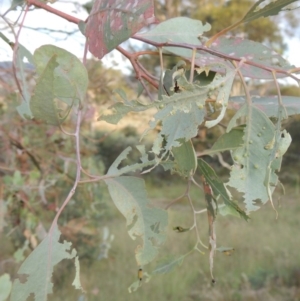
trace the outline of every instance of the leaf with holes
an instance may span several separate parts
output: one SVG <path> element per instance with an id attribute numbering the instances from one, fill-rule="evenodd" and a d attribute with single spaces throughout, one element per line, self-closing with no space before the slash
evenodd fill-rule
<path id="1" fill-rule="evenodd" d="M 165 231 L 168 221 L 167 211 L 160 209 L 151 207 L 147 197 L 144 181 L 140 178 L 128 176 L 123 176 L 105 180 L 111 197 L 118 210 L 126 217 L 128 233 L 133 240 L 137 238 L 142 239 L 142 245 L 138 245 L 135 252 L 138 266 L 144 266 L 153 260 L 156 256 L 158 252 L 158 248 L 164 243 L 166 237 L 165 235 Z"/>
<path id="2" fill-rule="evenodd" d="M 146 152 L 145 147 L 144 145 L 137 145 L 136 147 L 139 152 L 141 155 L 140 160 L 141 162 L 136 163 L 132 165 L 129 165 L 119 168 L 119 166 L 124 159 L 125 161 L 128 155 L 132 150 L 132 148 L 128 147 L 118 156 L 110 167 L 107 173 L 109 175 L 116 176 L 120 176 L 120 175 L 132 172 L 140 171 L 145 168 L 156 164 L 157 160 L 154 158 L 153 160 L 149 160 L 148 156 Z"/>
<path id="3" fill-rule="evenodd" d="M 142 28 L 155 22 L 154 9 L 153 0 L 95 0 L 93 7 L 87 22 L 85 33 L 88 40 L 89 51 L 94 55 L 100 59 L 105 55 L 132 36 Z"/>
<path id="4" fill-rule="evenodd" d="M 198 161 L 198 167 L 200 171 L 203 175 L 208 183 L 211 187 L 213 191 L 215 197 L 221 196 L 223 200 L 226 207 L 231 208 L 227 210 L 230 211 L 234 211 L 237 213 L 247 221 L 249 218 L 244 211 L 239 207 L 237 203 L 232 200 L 226 188 L 223 183 L 217 176 L 215 172 L 204 160 L 200 159 Z M 223 211 L 224 213 L 224 208 Z"/>
<path id="5" fill-rule="evenodd" d="M 257 210 L 259 207 L 257 203 L 260 199 L 261 203 L 266 203 L 269 199 L 269 191 L 273 192 L 278 180 L 275 171 L 279 167 L 272 168 L 271 175 L 269 175 L 270 164 L 269 159 L 272 154 L 275 143 L 275 127 L 273 124 L 263 112 L 254 106 L 246 104 L 237 112 L 228 125 L 227 131 L 230 131 L 232 127 L 236 126 L 237 120 L 242 117 L 247 117 L 247 124 L 244 128 L 244 144 L 232 152 L 232 157 L 235 163 L 232 168 L 229 181 L 226 185 L 236 188 L 239 192 L 243 193 L 246 206 L 248 212 Z M 266 182 L 266 177 L 269 180 Z"/>
<path id="6" fill-rule="evenodd" d="M 225 113 L 227 109 L 229 96 L 230 96 L 232 86 L 235 76 L 235 70 L 231 69 L 228 68 L 227 71 L 226 76 L 222 77 L 216 77 L 216 79 L 212 88 L 214 87 L 218 88 L 218 93 L 216 101 L 216 105 L 221 107 L 221 111 L 218 117 L 214 120 L 210 120 L 205 122 L 205 127 L 210 128 L 218 124 L 224 117 Z"/>
<path id="7" fill-rule="evenodd" d="M 70 259 L 77 258 L 77 253 L 70 242 L 65 241 L 59 242 L 61 234 L 56 224 L 51 232 L 47 236 L 27 258 L 23 263 L 18 271 L 18 276 L 24 278 L 21 282 L 19 278 L 14 281 L 11 296 L 11 301 L 27 300 L 32 293 L 34 296 L 34 300 L 47 300 L 47 296 L 53 292 L 53 283 L 51 282 L 54 266 L 65 259 Z M 77 262 L 75 266 L 76 270 L 76 273 L 74 285 L 78 288 L 82 289 L 79 280 L 79 267 Z"/>

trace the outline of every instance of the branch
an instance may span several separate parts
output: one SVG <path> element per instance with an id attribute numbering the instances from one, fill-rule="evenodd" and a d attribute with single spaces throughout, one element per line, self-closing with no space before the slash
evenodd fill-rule
<path id="1" fill-rule="evenodd" d="M 136 73 L 136 78 L 141 81 L 142 77 L 143 78 L 146 80 L 153 86 L 157 89 L 158 89 L 159 85 L 143 70 L 139 67 L 139 65 L 137 61 L 139 55 L 141 55 L 141 53 L 134 53 L 132 54 L 121 47 L 119 46 L 115 48 L 128 59 L 131 63 Z M 142 53 L 145 54 L 145 52 Z"/>
<path id="2" fill-rule="evenodd" d="M 41 2 L 37 0 L 27 0 L 27 4 L 28 6 L 33 5 L 36 7 L 37 7 L 41 8 L 58 16 L 72 23 L 78 24 L 81 20 L 77 18 L 60 11 L 50 6 L 45 3 Z"/>
<path id="3" fill-rule="evenodd" d="M 73 187 L 71 189 L 67 197 L 58 211 L 52 223 L 51 227 L 49 231 L 50 232 L 57 223 L 57 221 L 62 212 L 75 193 L 77 187 L 80 180 L 81 172 L 81 167 L 80 146 L 80 128 L 82 111 L 81 107 L 78 107 L 78 110 L 76 124 L 76 129 L 74 134 L 72 135 L 75 137 L 76 157 L 77 166 L 76 167 L 76 176 Z"/>
<path id="4" fill-rule="evenodd" d="M 299 80 L 296 76 L 292 75 L 290 70 L 287 71 L 280 69 L 268 67 L 264 65 L 256 63 L 251 61 L 245 60 L 245 58 L 241 58 L 228 55 L 216 50 L 211 49 L 206 47 L 207 46 L 202 46 L 184 43 L 164 42 L 166 43 L 157 43 L 137 35 L 133 35 L 132 38 L 154 46 L 159 48 L 160 47 L 176 47 L 188 49 L 192 49 L 190 50 L 196 49 L 213 55 L 222 58 L 226 60 L 240 62 L 242 61 L 244 65 L 245 64 L 260 68 L 261 69 L 268 71 L 271 73 L 275 71 L 277 73 L 284 74 L 292 78 L 298 82 L 299 82 Z M 298 71 L 298 68 L 294 70 Z"/>

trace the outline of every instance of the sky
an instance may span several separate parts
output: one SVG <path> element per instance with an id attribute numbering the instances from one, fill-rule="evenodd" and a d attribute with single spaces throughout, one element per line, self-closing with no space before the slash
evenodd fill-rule
<path id="1" fill-rule="evenodd" d="M 63 48 L 81 58 L 83 58 L 85 38 L 78 30 L 77 25 L 67 21 L 42 9 L 40 9 L 31 11 L 27 14 L 23 28 L 20 35 L 19 42 L 24 46 L 32 53 L 39 47 L 45 44 L 51 44 Z M 53 4 L 47 4 L 59 10 L 60 10 L 80 19 L 84 20 L 88 17 L 88 13 L 79 6 L 76 6 L 67 0 L 61 0 Z M 103 60 L 104 65 L 111 67 L 115 65 L 114 61 L 121 63 L 124 67 L 124 61 L 120 53 L 115 51 L 112 53 L 107 55 Z M 12 61 L 12 52 L 10 47 L 0 38 L 0 61 Z M 0 14 L 3 14 L 10 6 L 11 0 L 0 0 Z M 16 21 L 20 14 L 20 9 L 10 12 L 5 16 L 11 21 Z M 7 29 L 3 30 L 4 24 L 0 17 L 0 29 L 3 34 L 11 40 L 14 41 L 14 37 Z M 56 33 L 43 30 L 48 28 L 71 32 L 77 31 L 77 32 L 69 36 L 63 33 Z M 90 1 L 89 0 L 76 0 L 77 3 L 84 4 Z M 37 28 L 43 29 L 38 31 Z"/>
<path id="2" fill-rule="evenodd" d="M 43 30 L 49 28 L 64 31 L 73 32 L 77 30 L 77 25 L 69 22 L 59 17 L 41 9 L 37 9 L 29 12 L 24 23 L 25 27 L 22 29 L 19 42 L 25 46 L 29 51 L 33 53 L 35 49 L 45 44 L 53 44 L 69 51 L 79 57 L 83 57 L 83 49 L 85 40 L 83 35 L 79 32 L 69 35 L 61 33 L 56 33 Z M 85 20 L 88 15 L 86 11 L 79 6 L 75 6 L 70 0 L 60 0 L 55 3 L 50 5 L 62 11 L 72 15 L 80 19 Z M 300 39 L 297 37 L 286 41 L 290 50 L 283 56 L 292 64 L 299 67 L 300 65 L 300 57 L 299 53 L 300 47 Z M 110 67 L 117 65 L 127 73 L 129 64 L 126 64 L 120 53 L 114 51 L 104 57 L 103 62 L 105 66 Z M 0 61 L 12 61 L 12 52 L 9 46 L 0 39 Z M 0 0 L 0 14 L 3 14 L 10 6 L 11 0 Z M 16 21 L 20 13 L 20 9 L 9 12 L 6 17 L 12 21 Z M 3 20 L 0 18 L 0 31 L 13 41 L 14 41 L 13 35 L 6 29 L 3 30 L 4 26 Z M 89 2 L 89 0 L 77 0 L 78 3 L 83 4 Z M 40 31 L 36 29 L 40 27 Z"/>

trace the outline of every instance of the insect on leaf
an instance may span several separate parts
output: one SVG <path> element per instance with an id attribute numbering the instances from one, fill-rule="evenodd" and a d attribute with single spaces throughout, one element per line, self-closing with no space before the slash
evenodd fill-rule
<path id="1" fill-rule="evenodd" d="M 100 59 L 105 55 L 132 36 L 142 28 L 155 22 L 154 9 L 153 0 L 95 0 L 93 7 L 87 22 L 85 33 L 88 40 L 89 51 L 94 55 Z"/>

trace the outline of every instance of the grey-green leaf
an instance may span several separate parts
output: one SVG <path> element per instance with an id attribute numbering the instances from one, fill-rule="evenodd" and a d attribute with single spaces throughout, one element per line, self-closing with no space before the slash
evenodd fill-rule
<path id="1" fill-rule="evenodd" d="M 237 127 L 232 129 L 229 133 L 225 133 L 218 138 L 218 139 L 210 149 L 206 150 L 201 154 L 204 155 L 209 155 L 213 154 L 230 150 L 233 150 L 239 147 L 243 144 L 243 135 L 244 135 L 243 131 L 243 127 Z"/>
<path id="2" fill-rule="evenodd" d="M 261 17 L 266 17 L 275 15 L 279 14 L 279 13 L 283 8 L 292 3 L 297 1 L 299 0 L 280 0 L 270 1 L 269 3 L 265 0 L 260 0 L 255 3 L 244 17 L 242 22 L 249 22 L 257 19 Z M 264 2 L 268 4 L 262 6 L 261 8 L 259 5 L 264 4 Z"/>
<path id="3" fill-rule="evenodd" d="M 161 261 L 155 268 L 152 273 L 152 275 L 157 274 L 165 274 L 171 272 L 175 267 L 180 266 L 183 262 L 187 254 L 186 254 L 177 258 L 171 257 Z"/>
<path id="4" fill-rule="evenodd" d="M 197 168 L 197 159 L 194 147 L 191 140 L 185 141 L 183 138 L 178 141 L 182 144 L 178 147 L 173 147 L 172 150 L 175 162 L 174 170 L 184 177 L 188 177 L 194 174 Z"/>
<path id="5" fill-rule="evenodd" d="M 54 88 L 54 70 L 58 65 L 56 61 L 56 56 L 54 55 L 49 61 L 44 71 L 40 76 L 37 83 L 31 98 L 30 105 L 31 110 L 35 118 L 40 119 L 51 125 L 59 125 L 63 120 L 58 117 L 58 111 L 54 99 L 55 99 Z"/>
<path id="6" fill-rule="evenodd" d="M 236 202 L 232 201 L 223 183 L 217 176 L 215 172 L 204 160 L 200 159 L 198 159 L 198 167 L 200 171 L 203 175 L 208 183 L 211 187 L 213 191 L 215 197 L 221 196 L 224 201 L 225 205 L 236 211 L 237 213 L 247 221 L 249 218 L 245 212 L 240 208 Z"/>
<path id="7" fill-rule="evenodd" d="M 200 46 L 201 44 L 199 37 L 205 32 L 209 31 L 211 28 L 210 24 L 206 23 L 204 26 L 200 20 L 195 20 L 185 17 L 177 17 L 163 22 L 158 25 L 153 29 L 144 33 L 136 35 L 137 38 L 140 37 L 147 40 L 158 43 L 165 43 L 169 42 L 180 43 L 184 43 L 196 45 Z M 178 47 L 163 47 L 163 49 L 174 54 L 184 57 L 191 57 L 192 50 Z"/>
<path id="8" fill-rule="evenodd" d="M 84 101 L 88 83 L 88 79 L 87 70 L 77 57 L 71 53 L 61 48 L 51 45 L 43 45 L 35 51 L 34 55 L 34 59 L 37 70 L 38 75 L 42 74 L 50 59 L 55 55 L 58 65 L 54 72 L 53 93 L 59 100 L 64 102 L 70 106 L 73 104 L 79 103 Z"/>
<path id="9" fill-rule="evenodd" d="M 11 282 L 9 274 L 6 273 L 0 276 L 0 301 L 5 301 L 8 297 L 10 294 L 12 286 L 12 282 Z"/>
<path id="10" fill-rule="evenodd" d="M 244 116 L 247 116 L 247 123 L 244 129 L 244 145 L 233 151 L 232 156 L 235 163 L 232 168 L 230 175 L 230 179 L 227 185 L 235 188 L 244 195 L 246 206 L 248 212 L 256 210 L 259 208 L 257 201 L 259 200 L 263 203 L 267 202 L 269 198 L 268 193 L 269 188 L 272 193 L 277 182 L 277 177 L 273 170 L 268 183 L 265 183 L 265 179 L 269 171 L 268 167 L 270 163 L 269 158 L 272 153 L 275 142 L 275 127 L 265 114 L 253 105 L 244 105 L 236 114 L 229 123 L 228 128 L 229 129 L 236 124 L 237 119 Z"/>
<path id="11" fill-rule="evenodd" d="M 144 182 L 142 179 L 134 177 L 125 176 L 104 180 L 108 187 L 111 198 L 118 209 L 125 216 L 129 235 L 134 240 L 139 237 L 142 241 L 142 245 L 138 245 L 135 252 L 138 266 L 144 266 L 153 260 L 156 256 L 158 252 L 158 248 L 164 243 L 166 237 L 165 235 L 165 231 L 168 221 L 167 211 L 160 209 L 151 207 L 147 197 Z"/>
<path id="12" fill-rule="evenodd" d="M 53 284 L 51 281 L 54 266 L 64 259 L 71 259 L 78 255 L 70 242 L 64 241 L 63 243 L 59 242 L 61 233 L 58 229 L 57 225 L 55 225 L 50 233 L 27 258 L 23 263 L 18 271 L 18 275 L 26 275 L 26 280 L 21 282 L 18 278 L 14 281 L 11 296 L 11 301 L 25 301 L 32 293 L 34 296 L 34 300 L 39 301 L 47 300 L 47 296 L 53 292 Z"/>
<path id="13" fill-rule="evenodd" d="M 278 115 L 279 104 L 278 103 L 278 96 L 252 96 L 251 100 L 254 106 L 255 106 L 262 111 L 269 117 L 277 117 Z M 300 97 L 292 96 L 282 96 L 282 102 L 286 110 L 288 116 L 292 116 L 295 115 L 300 114 Z M 229 104 L 229 108 L 232 109 L 238 110 L 245 104 L 246 100 L 244 96 L 236 96 L 230 98 Z"/>

